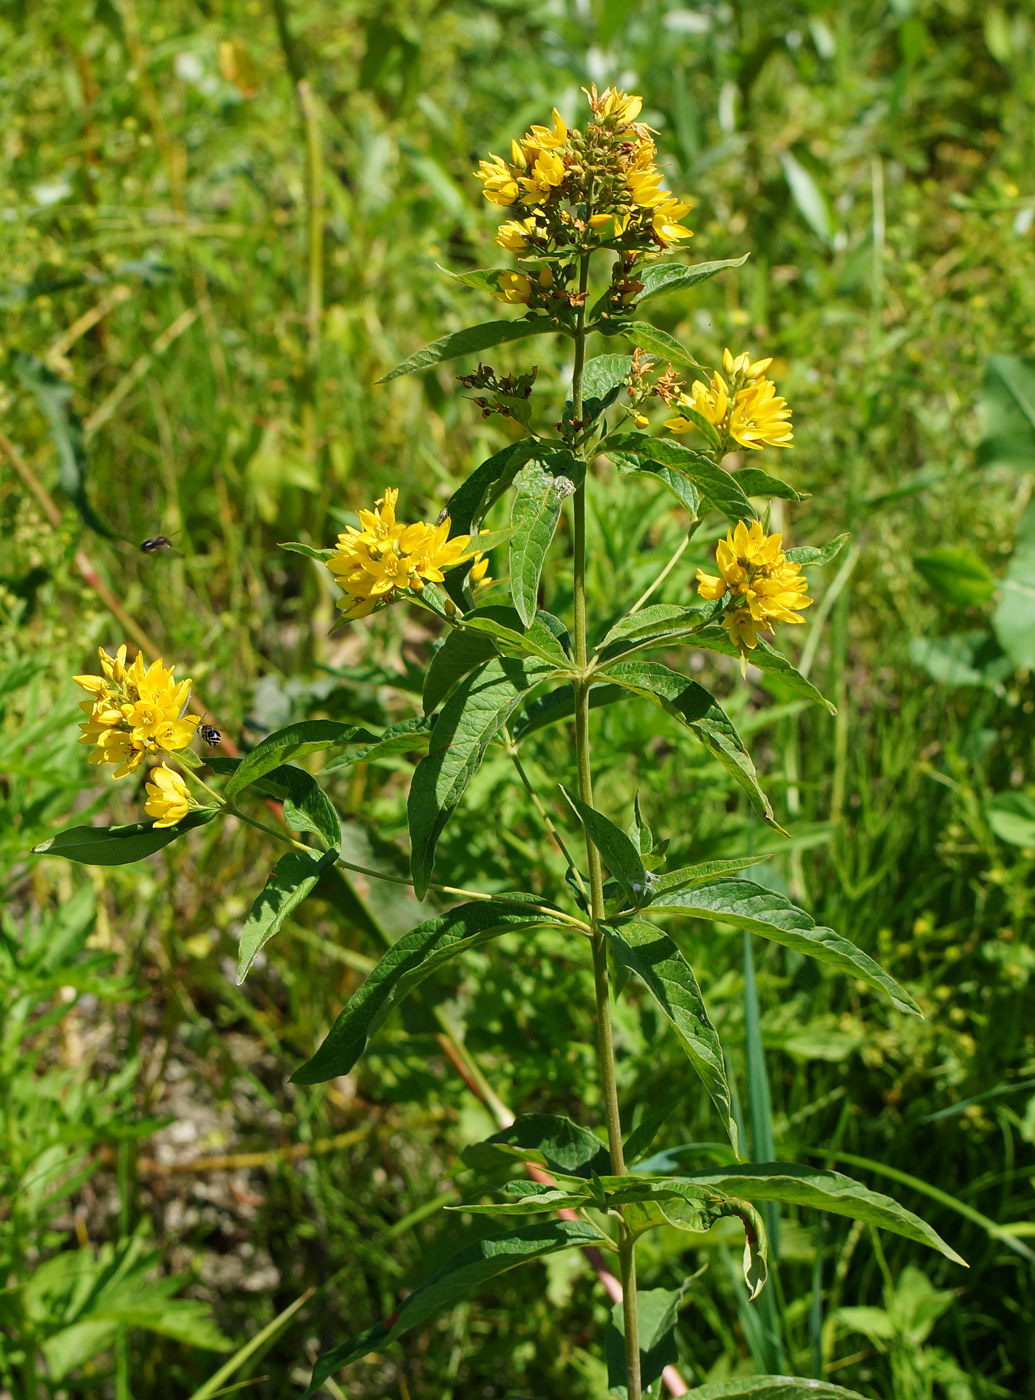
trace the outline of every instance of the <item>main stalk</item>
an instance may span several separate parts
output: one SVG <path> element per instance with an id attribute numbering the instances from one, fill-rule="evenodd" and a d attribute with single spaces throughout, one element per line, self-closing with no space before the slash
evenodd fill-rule
<path id="1" fill-rule="evenodd" d="M 586 850 L 589 881 L 598 1059 L 613 1176 L 626 1175 L 622 1142 L 609 997 L 609 977 L 605 934 L 600 926 L 604 916 L 603 875 L 599 852 L 586 832 Z M 593 796 L 589 718 L 589 684 L 584 677 L 588 661 L 585 583 L 585 537 L 586 481 L 579 485 L 573 498 L 574 552 L 574 647 L 576 668 L 582 673 L 575 683 L 575 736 L 580 800 L 592 806 Z M 642 1400 L 638 1335 L 635 1242 L 625 1223 L 621 1220 L 619 1246 L 625 1340 L 628 1400 Z M 589 254 L 581 258 L 572 389 L 572 420 L 578 424 L 583 412 L 583 383 L 586 344 L 585 303 L 588 286 Z"/>

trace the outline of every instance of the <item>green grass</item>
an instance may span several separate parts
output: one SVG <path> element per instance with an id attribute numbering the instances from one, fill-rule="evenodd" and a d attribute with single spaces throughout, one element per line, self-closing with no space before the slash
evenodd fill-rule
<path id="1" fill-rule="evenodd" d="M 71 1274 L 140 1251 L 140 1292 L 175 1319 L 150 1329 L 127 1313 L 64 1380 L 50 1352 L 37 1377 L 40 1397 L 189 1397 L 226 1359 L 196 1342 L 243 1344 L 311 1287 L 318 1291 L 234 1376 L 271 1400 L 300 1392 L 314 1352 L 376 1319 L 468 1231 L 475 1218 L 421 1214 L 425 1202 L 454 1195 L 457 1151 L 492 1125 L 438 1048 L 432 1006 L 444 1005 L 504 1101 L 593 1120 L 594 1079 L 588 972 L 557 935 L 473 955 L 390 1025 L 354 1078 L 313 1089 L 287 1085 L 388 935 L 414 924 L 412 900 L 384 886 L 347 912 L 310 902 L 238 990 L 232 980 L 237 931 L 273 857 L 258 832 L 213 826 L 140 867 L 89 870 L 25 858 L 29 845 L 74 819 L 134 820 L 141 795 L 88 769 L 75 743 L 73 675 L 123 632 L 75 569 L 80 546 L 122 604 L 202 692 L 216 722 L 242 746 L 294 717 L 387 722 L 416 711 L 430 634 L 402 610 L 330 637 L 331 596 L 318 568 L 275 547 L 286 538 L 331 543 L 346 511 L 399 483 L 406 508 L 436 513 L 457 480 L 507 439 L 438 372 L 374 386 L 381 374 L 433 336 L 483 318 L 496 306 L 438 271 L 491 264 L 494 220 L 469 173 L 477 158 L 559 105 L 574 114 L 581 84 L 615 77 L 644 94 L 673 188 L 693 192 L 694 260 L 752 254 L 746 267 L 658 305 L 660 322 L 707 362 L 727 345 L 777 355 L 795 423 L 795 451 L 771 465 L 813 496 L 780 522 L 796 544 L 851 531 L 854 549 L 817 577 L 824 630 L 810 646 L 812 679 L 839 704 L 837 720 L 741 681 L 720 658 L 709 671 L 744 733 L 751 733 L 779 815 L 795 834 L 764 876 L 881 960 L 925 1008 L 916 1024 L 780 949 L 756 946 L 757 1033 L 740 938 L 696 924 L 694 955 L 736 1079 L 749 1142 L 771 1134 L 778 1157 L 834 1163 L 845 1153 L 929 1185 L 850 1168 L 925 1216 L 971 1263 L 968 1274 L 899 1240 L 781 1213 L 778 1282 L 749 1313 L 727 1267 L 738 1246 L 724 1230 L 688 1251 L 681 1236 L 651 1236 L 640 1272 L 667 1287 L 707 1263 L 689 1296 L 679 1365 L 690 1383 L 781 1362 L 876 1397 L 964 1400 L 1028 1394 L 1035 1369 L 1032 850 L 996 835 L 992 795 L 1034 789 L 1032 677 L 1008 665 L 997 688 L 941 685 L 911 660 L 910 640 L 987 631 L 992 605 L 958 606 L 931 589 L 912 559 L 941 545 L 967 546 L 1001 576 L 1030 490 L 1030 464 L 980 463 L 985 357 L 1029 354 L 1035 305 L 1031 235 L 1035 26 L 1027 14 L 974 5 L 743 5 L 691 11 L 660 4 L 296 4 L 290 59 L 319 99 L 325 223 L 319 363 L 311 347 L 310 158 L 274 10 L 262 4 L 78 6 L 51 0 L 0 20 L 0 339 L 67 377 L 86 430 L 89 500 L 117 540 L 86 530 L 61 491 L 48 423 L 10 364 L 0 427 L 64 510 L 55 529 L 3 458 L 0 498 L 3 932 L 0 989 L 0 1393 L 31 1400 L 22 1349 L 69 1326 Z M 565 1261 L 522 1271 L 341 1381 L 346 1395 L 598 1397 L 606 1389 L 593 1359 L 607 1304 L 586 1267 Z M 673 859 L 717 857 L 769 842 L 708 761 L 653 711 L 637 705 L 600 715 L 599 801 L 671 834 Z M 456 884 L 515 888 L 532 858 L 545 894 L 563 878 L 500 753 L 487 760 L 439 851 Z M 679 513 L 641 485 L 601 476 L 591 487 L 591 585 L 597 596 L 632 601 L 681 537 Z M 623 1095 L 679 1102 L 657 1145 L 706 1157 L 718 1130 L 648 1007 L 624 1002 L 617 1018 Z M 332 788 L 374 859 L 399 860 L 407 764 L 350 769 Z M 529 751 L 539 790 L 571 777 L 568 741 L 548 731 Z M 254 96 L 220 75 L 217 45 L 235 38 L 255 64 Z M 264 1165 L 161 1173 L 169 1161 L 257 1152 Z M 677 602 L 711 549 L 702 532 L 661 596 Z M 545 358 L 536 389 L 561 401 L 560 359 Z M 109 297 L 110 310 L 63 348 L 70 326 Z M 142 555 L 140 540 L 170 534 L 180 554 Z M 547 577 L 554 612 L 569 606 L 559 563 Z M 386 700 L 388 683 L 413 691 L 411 711 Z M 43 1162 L 46 1201 L 25 1196 Z"/>

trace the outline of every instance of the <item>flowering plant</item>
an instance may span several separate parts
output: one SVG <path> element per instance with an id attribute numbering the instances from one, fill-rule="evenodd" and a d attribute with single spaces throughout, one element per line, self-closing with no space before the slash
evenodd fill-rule
<path id="1" fill-rule="evenodd" d="M 175 683 L 162 663 L 101 655 L 103 676 L 77 678 L 91 696 L 83 740 L 125 777 L 153 754 L 181 763 L 182 776 L 164 763 L 152 770 L 145 809 L 154 824 L 60 833 L 45 848 L 74 859 L 134 860 L 217 815 L 232 814 L 287 843 L 242 932 L 239 977 L 330 865 L 385 879 L 341 857 L 339 817 L 317 779 L 291 760 L 323 750 L 334 767 L 382 753 L 419 753 L 407 795 L 411 882 L 418 898 L 436 901 L 430 916 L 391 946 L 293 1079 L 306 1086 L 350 1072 L 395 1006 L 444 964 L 498 937 L 557 928 L 592 965 L 604 1134 L 559 1114 L 497 1115 L 501 1129 L 464 1156 L 474 1173 L 526 1170 L 498 1191 L 483 1178 L 466 1210 L 497 1215 L 500 1225 L 453 1256 L 409 1295 L 394 1314 L 327 1351 L 316 1365 L 309 1394 L 334 1372 L 391 1342 L 510 1267 L 565 1249 L 590 1248 L 614 1259 L 611 1387 L 631 1399 L 685 1388 L 668 1365 L 682 1293 L 651 1289 L 641 1310 L 636 1244 L 665 1225 L 698 1236 L 726 1216 L 744 1225 L 744 1280 L 752 1300 L 766 1284 L 768 1243 L 759 1205 L 777 1201 L 857 1218 L 959 1258 L 930 1227 L 898 1202 L 838 1173 L 779 1162 L 742 1161 L 726 1061 L 694 970 L 686 920 L 713 920 L 779 943 L 886 994 L 900 1011 L 918 1012 L 914 999 L 863 951 L 743 872 L 761 859 L 750 855 L 671 869 L 637 806 L 624 822 L 600 809 L 593 787 L 591 709 L 647 701 L 685 727 L 745 792 L 763 822 L 780 829 L 741 735 L 715 697 L 696 680 L 645 653 L 704 649 L 775 674 L 791 694 L 833 709 L 771 641 L 782 624 L 799 624 L 810 601 L 802 569 L 827 562 L 843 543 L 787 549 L 768 525 L 767 501 L 801 499 L 794 487 L 752 465 L 729 470 L 731 450 L 792 446 L 791 412 L 767 376 L 773 361 L 727 350 L 719 367 L 686 390 L 678 375 L 702 369 L 680 342 L 636 314 L 653 295 L 688 288 L 744 259 L 693 265 L 656 259 L 691 236 L 683 222 L 692 205 L 665 190 L 639 96 L 591 89 L 586 127 L 570 129 L 559 114 L 512 143 L 509 160 L 490 154 L 477 171 L 486 199 L 510 213 L 496 239 L 521 265 L 459 273 L 460 280 L 522 310 L 518 319 L 490 321 L 437 339 L 386 375 L 385 380 L 550 332 L 567 338 L 572 356 L 570 399 L 550 432 L 533 420 L 534 370 L 500 375 L 489 365 L 461 377 L 483 414 L 513 419 L 519 433 L 460 484 L 438 522 L 399 521 L 397 487 L 387 485 L 331 549 L 286 545 L 323 563 L 341 589 L 339 607 L 348 622 L 405 602 L 433 615 L 443 635 L 426 671 L 423 715 L 376 734 L 322 719 L 272 733 L 241 759 L 208 757 L 220 790 L 198 775 L 187 681 Z M 611 999 L 634 991 L 653 1000 L 701 1081 L 730 1144 L 727 1165 L 688 1173 L 642 1167 L 664 1115 L 649 1115 L 630 1132 L 617 1090 Z M 487 893 L 436 882 L 436 846 L 491 744 L 501 744 L 569 870 L 555 900 L 529 892 Z M 601 459 L 670 493 L 685 516 L 686 537 L 650 587 L 617 620 L 587 595 L 586 497 Z M 559 789 L 552 816 L 521 765 L 521 747 L 546 725 L 572 725 L 576 781 Z M 724 520 L 714 573 L 700 568 L 678 604 L 650 604 L 705 519 Z M 571 517 L 571 614 L 565 620 L 541 605 L 545 562 L 565 509 Z M 823 1382 L 753 1377 L 697 1390 L 697 1397 L 848 1395 Z M 488 554 L 505 543 L 509 558 L 508 602 L 489 602 Z M 285 821 L 315 845 L 259 820 L 241 804 L 257 796 L 281 804 Z M 511 492 L 510 527 L 483 529 L 490 510 Z M 631 345 L 630 352 L 586 356 L 592 335 Z M 607 279 L 591 300 L 591 270 L 608 258 Z M 478 1084 L 480 1072 L 456 1040 L 451 1051 Z M 585 842 L 577 860 L 559 831 L 565 824 Z M 652 430 L 651 413 L 661 406 L 669 434 Z"/>

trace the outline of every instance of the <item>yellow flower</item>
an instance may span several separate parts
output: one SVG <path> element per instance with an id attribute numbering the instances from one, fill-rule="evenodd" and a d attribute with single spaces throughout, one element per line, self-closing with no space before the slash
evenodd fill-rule
<path id="1" fill-rule="evenodd" d="M 149 774 L 146 785 L 145 813 L 154 819 L 155 828 L 169 827 L 182 820 L 192 805 L 188 790 L 181 776 L 164 764 L 160 764 Z"/>
<path id="2" fill-rule="evenodd" d="M 682 395 L 677 403 L 693 409 L 708 422 L 720 430 L 725 422 L 730 403 L 727 384 L 719 372 L 714 372 L 710 387 L 699 380 L 692 385 L 690 395 Z M 677 434 L 690 432 L 697 426 L 694 421 L 682 415 L 665 421 L 665 426 Z"/>
<path id="3" fill-rule="evenodd" d="M 772 357 L 765 358 L 752 362 L 746 352 L 734 357 L 727 347 L 723 353 L 723 371 L 728 381 L 737 388 L 744 383 L 762 378 L 769 367 L 773 362 Z"/>
<path id="4" fill-rule="evenodd" d="M 531 278 L 524 274 L 511 271 L 504 271 L 499 274 L 497 281 L 497 290 L 491 294 L 497 299 L 512 304 L 529 304 L 532 292 L 532 283 Z"/>
<path id="5" fill-rule="evenodd" d="M 726 348 L 723 357 L 723 373 L 714 372 L 710 385 L 695 380 L 689 397 L 683 394 L 680 403 L 695 410 L 718 430 L 724 451 L 732 442 L 750 450 L 759 450 L 766 445 L 788 447 L 792 445 L 791 411 L 783 398 L 777 395 L 774 383 L 763 376 L 773 359 L 766 358 L 751 362 L 746 353 L 736 357 Z M 667 420 L 665 426 L 675 433 L 687 433 L 695 427 L 695 422 L 683 415 Z"/>
<path id="6" fill-rule="evenodd" d="M 89 762 L 117 764 L 116 779 L 135 771 L 148 751 L 177 751 L 188 747 L 200 719 L 184 714 L 192 683 L 188 678 L 178 683 L 160 658 L 145 668 L 143 654 L 138 652 L 130 666 L 126 664 L 126 646 L 122 644 L 114 658 L 99 648 L 99 658 L 104 677 L 85 675 L 73 678 L 93 698 L 80 704 L 88 719 L 81 723 L 80 743 L 94 746 Z"/>
<path id="7" fill-rule="evenodd" d="M 471 557 L 466 553 L 471 537 L 466 534 L 449 539 L 450 521 L 448 516 L 438 524 L 422 523 L 404 525 L 396 521 L 395 510 L 399 488 L 388 488 L 373 510 L 359 510 L 361 530 L 351 527 L 339 535 L 334 554 L 325 564 L 345 594 L 337 603 L 349 620 L 369 615 L 379 604 L 393 602 L 393 595 L 409 590 L 420 591 L 426 582 L 443 582 L 445 569 L 451 568 Z"/>
<path id="8" fill-rule="evenodd" d="M 477 591 L 487 588 L 495 581 L 487 573 L 489 559 L 485 556 L 480 556 L 471 568 L 469 579 L 472 588 Z"/>
<path id="9" fill-rule="evenodd" d="M 807 581 L 801 574 L 801 566 L 788 560 L 781 547 L 781 534 L 765 535 L 760 523 L 756 521 L 749 526 L 740 521 L 716 547 L 716 560 L 720 573 L 718 577 L 697 570 L 698 589 L 702 597 L 712 601 L 730 595 L 730 604 L 722 621 L 732 640 L 741 650 L 756 648 L 759 630 L 772 632 L 775 622 L 797 624 L 804 621 L 799 614 L 814 601 L 807 596 Z"/>
<path id="10" fill-rule="evenodd" d="M 588 223 L 591 228 L 601 233 L 603 237 L 620 237 L 625 231 L 629 224 L 631 216 L 629 212 L 623 213 L 616 212 L 610 213 L 602 213 L 590 216 Z M 613 230 L 607 230 L 607 225 L 613 223 Z"/>
<path id="11" fill-rule="evenodd" d="M 791 411 L 783 397 L 778 396 L 772 382 L 763 378 L 755 380 L 737 392 L 730 424 L 730 437 L 743 447 L 759 451 L 765 445 L 788 447 L 792 445 Z"/>
<path id="12" fill-rule="evenodd" d="M 662 173 L 655 166 L 649 165 L 644 169 L 635 169 L 629 172 L 626 183 L 632 203 L 642 208 L 654 208 L 673 198 L 668 192 L 661 189 Z"/>
<path id="13" fill-rule="evenodd" d="M 498 230 L 495 242 L 504 248 L 515 253 L 522 253 L 528 248 L 530 238 L 535 237 L 540 231 L 537 218 L 534 214 L 523 220 L 510 220 L 501 225 Z"/>
<path id="14" fill-rule="evenodd" d="M 683 227 L 680 221 L 690 210 L 692 206 L 690 202 L 681 202 L 670 194 L 663 202 L 654 208 L 652 219 L 654 234 L 663 246 L 693 237 L 692 231 Z"/>
<path id="15" fill-rule="evenodd" d="M 499 156 L 490 154 L 490 158 L 481 160 L 475 176 L 483 182 L 483 194 L 492 203 L 506 207 L 517 202 L 520 192 L 516 176 L 504 160 Z"/>
<path id="16" fill-rule="evenodd" d="M 568 138 L 568 129 L 557 109 L 553 108 L 551 116 L 553 124 L 552 129 L 542 125 L 533 125 L 523 140 L 522 144 L 525 154 L 529 155 L 534 151 L 555 151 L 567 144 Z"/>
<path id="17" fill-rule="evenodd" d="M 628 94 L 621 90 L 609 87 L 599 97 L 594 84 L 587 93 L 594 116 L 600 121 L 612 119 L 619 125 L 625 126 L 631 124 L 639 114 L 642 108 L 643 100 L 641 96 Z"/>
<path id="18" fill-rule="evenodd" d="M 543 150 L 536 154 L 528 174 L 518 178 L 522 191 L 520 198 L 522 203 L 527 205 L 544 203 L 549 199 L 556 188 L 563 184 L 567 172 L 564 160 L 553 150 Z"/>

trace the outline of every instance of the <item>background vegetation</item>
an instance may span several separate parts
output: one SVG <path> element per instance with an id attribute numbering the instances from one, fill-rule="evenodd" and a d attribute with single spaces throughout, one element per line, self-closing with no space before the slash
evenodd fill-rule
<path id="1" fill-rule="evenodd" d="M 920 1212 L 971 1261 L 970 1271 L 839 1220 L 780 1220 L 778 1279 L 749 1309 L 722 1230 L 696 1250 L 661 1235 L 641 1269 L 667 1287 L 698 1268 L 680 1335 L 680 1366 L 689 1383 L 757 1369 L 824 1376 L 887 1400 L 1035 1395 L 1035 1016 L 1033 1010 L 1035 551 L 1035 369 L 1025 362 L 1035 321 L 1035 17 L 974 0 L 700 5 L 556 0 L 277 1 L 44 0 L 5 6 L 0 24 L 0 336 L 6 356 L 0 420 L 0 708 L 0 797 L 0 1396 L 200 1398 L 228 1351 L 261 1337 L 235 1378 L 270 1400 L 300 1392 L 314 1352 L 390 1311 L 398 1295 L 475 1223 L 430 1209 L 458 1197 L 457 1150 L 492 1126 L 439 1047 L 427 1005 L 441 1003 L 507 1104 L 586 1115 L 594 1098 L 588 969 L 556 936 L 470 959 L 390 1027 L 355 1077 L 311 1089 L 287 1085 L 387 937 L 414 924 L 413 899 L 385 885 L 307 903 L 241 991 L 232 982 L 237 932 L 273 855 L 258 832 L 219 824 L 139 866 L 108 870 L 26 858 L 29 847 L 74 818 L 135 819 L 143 794 L 86 766 L 71 675 L 128 635 L 79 566 L 83 550 L 116 601 L 196 683 L 217 724 L 240 745 L 295 717 L 387 722 L 386 682 L 418 690 L 433 638 L 403 610 L 328 636 L 334 607 L 319 568 L 275 548 L 285 538 L 331 543 L 348 509 L 398 482 L 408 510 L 434 516 L 456 480 L 506 439 L 437 372 L 375 388 L 378 375 L 433 335 L 485 317 L 486 302 L 438 270 L 485 265 L 495 221 L 469 174 L 476 159 L 558 105 L 570 116 L 590 79 L 643 91 L 673 188 L 694 193 L 694 259 L 752 254 L 748 264 L 664 305 L 665 324 L 707 362 L 728 345 L 776 355 L 797 434 L 784 474 L 815 496 L 785 522 L 796 543 L 852 532 L 852 545 L 819 580 L 801 662 L 841 707 L 836 721 L 714 665 L 742 732 L 754 732 L 779 817 L 794 830 L 763 875 L 880 959 L 926 1009 L 917 1024 L 791 954 L 699 925 L 696 957 L 735 1076 L 747 1141 L 756 1155 L 840 1164 Z M 607 1389 L 594 1349 L 608 1306 L 587 1264 L 566 1257 L 527 1268 L 387 1356 L 357 1364 L 333 1395 L 600 1397 Z M 600 717 L 603 805 L 640 804 L 682 861 L 768 841 L 716 768 L 651 708 L 630 706 Z M 441 848 L 457 883 L 512 888 L 531 859 L 548 891 L 562 874 L 525 812 L 504 756 L 487 761 Z M 591 492 L 596 596 L 634 599 L 682 530 L 671 502 L 602 471 Z M 716 1133 L 688 1071 L 650 1016 L 619 1007 L 620 1069 L 641 1100 L 674 1102 L 658 1147 L 702 1154 Z M 397 865 L 408 764 L 346 769 L 337 789 L 355 854 Z M 558 735 L 534 749 L 542 789 L 569 777 L 569 745 Z M 663 596 L 679 601 L 712 542 L 700 537 Z M 24 484 L 26 469 L 59 503 L 53 519 Z M 55 439 L 63 393 L 83 432 Z M 141 554 L 138 542 L 161 532 L 180 553 Z M 561 572 L 548 580 L 556 613 L 567 605 Z M 562 367 L 540 361 L 543 393 Z"/>

